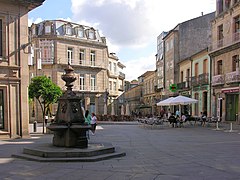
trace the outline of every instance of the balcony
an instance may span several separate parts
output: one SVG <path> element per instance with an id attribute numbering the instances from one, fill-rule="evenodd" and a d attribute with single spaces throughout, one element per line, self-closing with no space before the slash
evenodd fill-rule
<path id="1" fill-rule="evenodd" d="M 221 75 L 217 75 L 212 77 L 212 86 L 224 85 L 222 84 L 226 83 L 224 81 L 224 76 L 222 73 Z"/>
<path id="2" fill-rule="evenodd" d="M 190 87 L 190 82 L 188 81 L 184 81 L 186 82 L 182 82 L 177 84 L 178 90 L 188 90 Z"/>
<path id="3" fill-rule="evenodd" d="M 202 73 L 204 74 L 200 74 L 198 77 L 198 82 L 200 85 L 204 85 L 209 84 L 209 74 L 207 73 Z"/>
<path id="4" fill-rule="evenodd" d="M 226 84 L 237 83 L 239 83 L 240 81 L 240 75 L 238 71 L 232 71 L 234 72 L 227 73 L 225 77 L 225 80 Z"/>
<path id="5" fill-rule="evenodd" d="M 119 78 L 121 79 L 125 79 L 125 74 L 121 72 L 119 72 Z"/>
<path id="6" fill-rule="evenodd" d="M 90 92 L 98 92 L 99 90 L 100 89 L 96 86 L 92 86 L 80 85 L 76 86 L 78 85 L 74 85 L 73 88 L 74 92 L 75 91 L 87 92 L 85 91 Z"/>
<path id="7" fill-rule="evenodd" d="M 72 59 L 70 64 L 73 66 L 78 66 L 89 67 L 104 68 L 105 68 L 105 67 L 104 63 L 99 61 L 100 62 L 96 61 L 82 60 L 74 60 Z"/>
<path id="8" fill-rule="evenodd" d="M 192 76 L 191 81 L 193 87 L 200 85 L 198 83 L 198 77 L 193 77 Z"/>
<path id="9" fill-rule="evenodd" d="M 54 58 L 42 58 L 42 64 L 46 64 L 44 65 L 49 64 L 53 64 L 54 62 Z"/>
<path id="10" fill-rule="evenodd" d="M 238 32 L 228 35 L 224 36 L 224 38 L 220 40 L 213 42 L 212 43 L 210 47 L 209 48 L 210 52 L 216 51 L 221 49 L 232 45 L 236 43 L 240 42 L 240 32 Z"/>

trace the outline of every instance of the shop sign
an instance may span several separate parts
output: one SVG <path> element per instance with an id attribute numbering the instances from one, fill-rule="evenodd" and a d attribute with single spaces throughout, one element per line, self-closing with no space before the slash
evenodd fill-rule
<path id="1" fill-rule="evenodd" d="M 222 93 L 232 93 L 239 92 L 239 87 L 235 87 L 233 88 L 226 88 L 222 89 Z"/>

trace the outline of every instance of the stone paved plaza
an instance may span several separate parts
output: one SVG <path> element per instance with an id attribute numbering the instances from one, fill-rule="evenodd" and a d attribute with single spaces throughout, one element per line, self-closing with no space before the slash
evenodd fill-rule
<path id="1" fill-rule="evenodd" d="M 43 163 L 13 158 L 10 156 L 15 153 L 21 152 L 23 147 L 31 146 L 37 143 L 51 143 L 52 135 L 32 134 L 30 139 L 0 140 L 0 179 L 14 180 L 27 179 L 53 179 L 64 180 L 68 179 L 95 180 L 127 180 L 131 179 L 146 180 L 213 180 L 240 180 L 240 131 L 228 133 L 223 130 L 217 131 L 210 127 L 190 126 L 183 128 L 172 128 L 168 127 L 160 128 L 152 128 L 140 126 L 136 123 L 134 124 L 101 124 L 98 128 L 95 136 L 90 135 L 90 142 L 109 142 L 125 151 L 127 156 L 118 158 L 96 162 L 87 162 Z"/>

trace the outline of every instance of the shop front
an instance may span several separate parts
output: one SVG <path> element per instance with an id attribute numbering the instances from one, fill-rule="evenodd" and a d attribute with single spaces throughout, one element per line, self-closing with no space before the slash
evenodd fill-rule
<path id="1" fill-rule="evenodd" d="M 225 105 L 225 120 L 228 121 L 236 121 L 238 120 L 239 108 L 239 87 L 233 87 L 229 88 L 226 88 L 222 89 L 222 93 L 226 94 L 225 95 L 226 104 Z"/>

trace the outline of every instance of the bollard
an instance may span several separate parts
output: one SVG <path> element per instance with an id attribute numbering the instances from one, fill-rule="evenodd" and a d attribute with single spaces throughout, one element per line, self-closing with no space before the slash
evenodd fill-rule
<path id="1" fill-rule="evenodd" d="M 33 132 L 37 132 L 37 121 L 34 121 L 33 126 Z"/>

